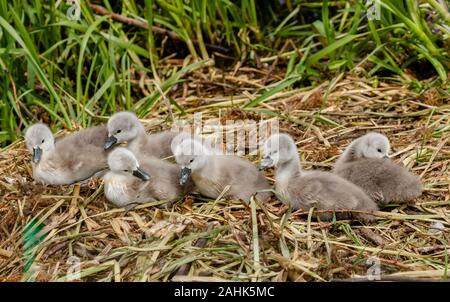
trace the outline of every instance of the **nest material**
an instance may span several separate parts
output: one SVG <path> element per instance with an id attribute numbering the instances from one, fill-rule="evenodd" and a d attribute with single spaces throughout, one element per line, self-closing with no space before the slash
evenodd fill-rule
<path id="1" fill-rule="evenodd" d="M 171 97 L 189 113 L 183 119 L 190 120 L 194 112 L 202 111 L 204 118 L 231 119 L 254 118 L 260 108 L 279 116 L 281 130 L 295 136 L 305 168 L 329 170 L 338 156 L 351 141 L 368 131 L 378 131 L 387 135 L 391 142 L 395 161 L 403 164 L 420 176 L 424 185 L 424 194 L 412 204 L 387 207 L 378 213 L 378 220 L 369 224 L 352 221 L 320 222 L 311 220 L 311 213 L 300 211 L 289 213 L 287 208 L 275 199 L 264 205 L 253 204 L 245 205 L 238 201 L 210 200 L 197 195 L 188 196 L 165 210 L 150 204 L 141 205 L 130 211 L 115 208 L 105 200 L 101 179 L 82 186 L 45 186 L 34 184 L 31 176 L 30 157 L 22 140 L 1 151 L 0 160 L 0 281 L 23 280 L 25 258 L 23 234 L 25 226 L 34 219 L 43 224 L 43 237 L 32 250 L 34 279 L 40 281 L 68 280 L 67 272 L 73 270 L 73 259 L 79 260 L 80 274 L 74 278 L 84 281 L 192 280 L 205 281 L 235 280 L 248 281 L 317 281 L 340 279 L 365 279 L 374 263 L 367 260 L 374 255 L 381 266 L 382 279 L 399 280 L 413 278 L 442 279 L 446 277 L 450 218 L 449 175 L 450 149 L 449 138 L 450 108 L 447 100 L 438 99 L 438 94 L 417 95 L 401 85 L 381 83 L 375 88 L 369 81 L 350 77 L 309 89 L 304 88 L 278 93 L 252 110 L 240 109 L 241 105 L 256 97 L 266 83 L 267 75 L 244 69 L 223 76 L 218 73 L 203 74 L 193 73 L 188 81 L 173 91 Z M 165 127 L 164 113 L 166 109 L 163 104 L 143 121 L 151 132 Z"/>

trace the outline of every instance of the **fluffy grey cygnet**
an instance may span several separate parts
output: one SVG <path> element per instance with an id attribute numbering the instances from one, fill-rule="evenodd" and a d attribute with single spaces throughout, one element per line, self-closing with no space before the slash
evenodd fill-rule
<path id="1" fill-rule="evenodd" d="M 184 183 L 191 177 L 198 191 L 205 196 L 212 198 L 218 198 L 228 185 L 230 187 L 222 197 L 230 199 L 239 199 L 248 202 L 253 194 L 258 201 L 264 202 L 268 200 L 271 196 L 270 192 L 259 192 L 257 191 L 271 189 L 265 178 L 252 163 L 245 159 L 232 155 L 223 155 L 208 147 L 197 140 L 188 138 L 181 141 L 180 144 L 173 146 L 173 151 L 176 161 L 182 168 L 179 182 Z"/>
<path id="2" fill-rule="evenodd" d="M 98 126 L 81 130 L 75 133 L 69 134 L 56 141 L 50 129 L 45 124 L 40 123 L 32 125 L 28 128 L 25 134 L 25 139 L 27 147 L 32 156 L 33 179 L 44 184 L 59 185 L 70 184 L 86 180 L 98 173 L 107 169 L 107 155 L 103 147 L 103 143 L 107 137 L 107 132 L 105 124 Z"/>
<path id="3" fill-rule="evenodd" d="M 286 134 L 274 134 L 264 143 L 264 156 L 260 168 L 262 169 L 274 166 L 276 168 L 275 173 L 275 189 L 278 194 L 282 196 L 281 201 L 285 201 L 291 204 L 294 209 L 299 209 L 308 210 L 313 207 L 319 210 L 357 210 L 370 212 L 378 210 L 377 205 L 364 193 L 362 189 L 348 181 L 334 174 L 320 171 L 304 171 L 302 168 L 296 146 L 292 137 Z M 374 218 L 372 215 L 359 213 L 352 215 L 348 213 L 336 213 L 336 217 L 340 219 L 345 219 L 354 216 L 369 220 Z M 318 216 L 323 220 L 331 220 L 334 214 L 330 213 L 322 213 Z"/>
<path id="4" fill-rule="evenodd" d="M 133 152 L 136 156 L 153 156 L 159 158 L 165 158 L 172 155 L 171 148 L 171 142 L 178 132 L 168 130 L 153 134 L 147 135 L 144 127 L 135 114 L 131 112 L 124 111 L 116 113 L 110 117 L 107 124 L 108 132 L 108 136 L 104 143 L 104 148 L 108 149 L 117 144 L 127 142 L 128 144 L 127 148 Z"/>
<path id="5" fill-rule="evenodd" d="M 403 203 L 413 200 L 422 194 L 422 185 L 419 177 L 410 172 L 404 167 L 397 164 L 388 158 L 390 147 L 389 141 L 386 136 L 379 133 L 371 132 L 357 139 L 350 144 L 338 160 L 334 168 L 334 173 L 358 185 L 375 201 L 380 205 L 385 205 L 391 203 Z"/>
<path id="6" fill-rule="evenodd" d="M 104 177 L 105 185 L 105 194 L 108 200 L 120 207 L 125 207 L 134 204 L 163 200 L 172 201 L 181 198 L 192 190 L 192 182 L 183 186 L 179 184 L 179 174 L 180 168 L 178 165 L 153 157 L 139 157 L 139 161 L 131 151 L 125 148 L 119 147 L 114 149 L 108 157 L 108 163 L 110 170 Z"/>

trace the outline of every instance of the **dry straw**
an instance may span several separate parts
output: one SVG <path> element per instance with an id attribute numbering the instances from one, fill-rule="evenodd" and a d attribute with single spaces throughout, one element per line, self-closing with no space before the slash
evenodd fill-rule
<path id="1" fill-rule="evenodd" d="M 450 223 L 449 171 L 450 159 L 449 134 L 450 108 L 447 100 L 437 99 L 432 102 L 400 85 L 381 83 L 375 86 L 369 81 L 354 77 L 341 77 L 312 89 L 301 88 L 275 94 L 255 108 L 243 111 L 240 106 L 255 98 L 261 86 L 265 86 L 266 75 L 252 69 L 243 68 L 223 76 L 211 67 L 209 74 L 193 72 L 186 83 L 179 86 L 171 97 L 189 113 L 182 118 L 190 121 L 193 112 L 202 110 L 204 118 L 231 119 L 259 118 L 259 113 L 264 112 L 264 118 L 275 117 L 280 120 L 281 130 L 294 136 L 307 168 L 330 169 L 342 150 L 354 139 L 368 131 L 381 131 L 390 138 L 394 153 L 394 160 L 407 166 L 420 176 L 424 184 L 424 193 L 414 204 L 388 207 L 377 213 L 378 220 L 369 224 L 348 221 L 318 222 L 311 219 L 311 212 L 291 211 L 274 199 L 267 204 L 261 205 L 253 201 L 248 206 L 237 201 L 211 200 L 198 196 L 188 196 L 168 209 L 155 207 L 163 202 L 141 205 L 130 211 L 114 208 L 105 200 L 101 180 L 95 180 L 86 185 L 52 187 L 33 184 L 28 154 L 22 140 L 11 145 L 0 154 L 0 281 L 22 280 L 24 260 L 22 235 L 26 224 L 35 219 L 44 224 L 45 236 L 33 250 L 38 271 L 36 281 L 65 281 L 70 267 L 69 257 L 75 256 L 80 259 L 80 278 L 84 281 L 170 281 L 221 281 L 225 280 L 248 281 L 285 281 L 364 280 L 368 269 L 366 262 L 371 255 L 379 258 L 383 280 L 447 279 L 448 272 L 449 227 Z M 142 122 L 153 132 L 166 127 L 160 113 L 168 109 L 164 106 Z M 214 80 L 221 77 L 220 85 Z"/>

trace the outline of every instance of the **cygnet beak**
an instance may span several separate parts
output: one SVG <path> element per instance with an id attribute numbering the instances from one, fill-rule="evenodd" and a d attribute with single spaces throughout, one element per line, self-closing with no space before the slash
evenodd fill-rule
<path id="1" fill-rule="evenodd" d="M 34 163 L 38 163 L 41 159 L 42 155 L 42 149 L 38 146 L 37 146 L 33 148 L 32 160 Z"/>
<path id="2" fill-rule="evenodd" d="M 112 135 L 113 136 L 108 136 L 108 137 L 104 145 L 104 150 L 108 150 L 109 149 L 114 145 L 117 143 L 117 139 L 116 137 Z"/>
<path id="3" fill-rule="evenodd" d="M 268 156 L 266 157 L 260 162 L 259 169 L 261 171 L 272 166 L 273 164 L 273 160 Z"/>
<path id="4" fill-rule="evenodd" d="M 139 178 L 144 181 L 148 181 L 150 179 L 150 175 L 144 171 L 139 168 L 135 169 L 137 170 L 133 170 L 132 175 L 138 178 Z"/>
<path id="5" fill-rule="evenodd" d="M 187 182 L 191 174 L 191 169 L 187 167 L 183 167 L 181 170 L 179 182 L 180 182 L 180 185 L 185 185 Z"/>

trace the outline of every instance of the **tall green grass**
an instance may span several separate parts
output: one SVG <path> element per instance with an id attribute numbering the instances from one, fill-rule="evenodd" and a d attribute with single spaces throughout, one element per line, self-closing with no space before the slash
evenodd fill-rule
<path id="1" fill-rule="evenodd" d="M 418 91 L 434 84 L 448 89 L 450 18 L 447 0 L 380 1 L 380 20 L 368 20 L 366 1 L 239 0 L 188 0 L 102 1 L 95 3 L 134 22 L 130 25 L 97 13 L 88 1 L 80 1 L 81 20 L 72 20 L 66 15 L 71 5 L 61 1 L 0 0 L 0 146 L 14 141 L 31 122 L 42 120 L 56 127 L 72 128 L 80 125 L 85 127 L 103 120 L 105 116 L 120 109 L 135 110 L 141 116 L 147 115 L 164 99 L 160 96 L 185 78 L 186 73 L 207 66 L 213 59 L 218 67 L 232 66 L 239 61 L 246 65 L 272 64 L 277 59 L 277 68 L 285 71 L 285 79 L 272 85 L 244 107 L 256 106 L 278 91 L 289 88 L 296 83 L 310 85 L 341 73 L 357 70 L 367 77 L 380 77 L 408 83 Z M 183 59 L 190 56 L 189 65 L 167 67 L 167 57 Z M 137 83 L 143 75 L 154 82 L 147 87 L 148 93 L 143 92 Z M 218 57 L 232 58 L 226 64 L 220 63 Z M 182 112 L 182 108 L 175 103 L 174 111 Z"/>

